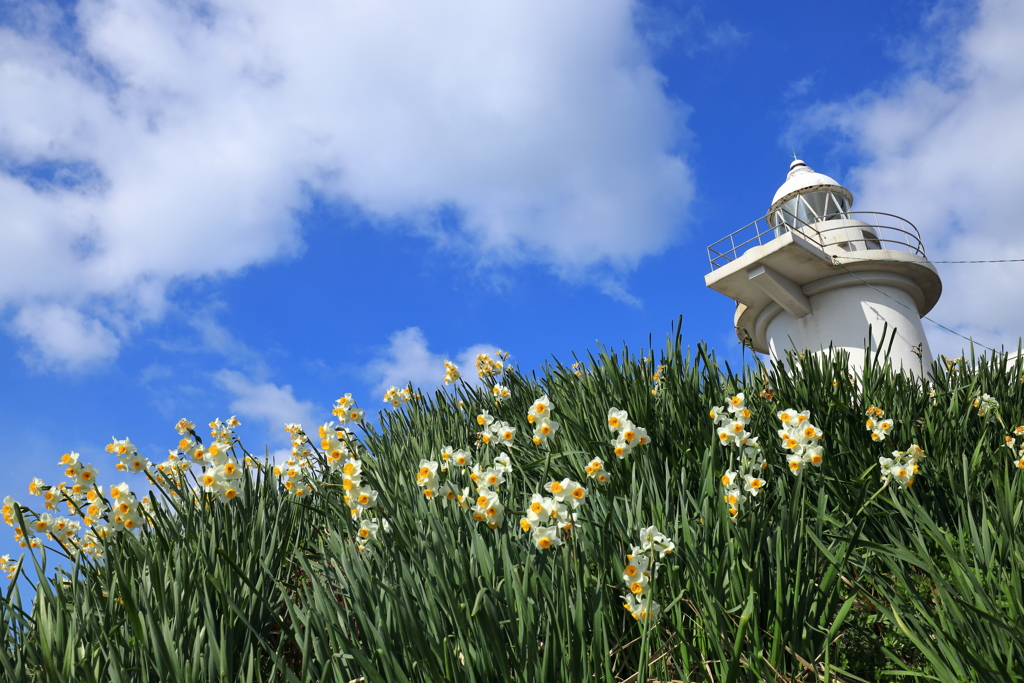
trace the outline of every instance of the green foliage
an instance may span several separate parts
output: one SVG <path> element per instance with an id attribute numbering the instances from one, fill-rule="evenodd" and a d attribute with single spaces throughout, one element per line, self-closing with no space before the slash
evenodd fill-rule
<path id="1" fill-rule="evenodd" d="M 390 528 L 366 543 L 358 538 L 337 475 L 325 474 L 315 494 L 302 500 L 286 493 L 266 468 L 246 475 L 244 495 L 225 504 L 155 486 L 152 528 L 110 539 L 102 562 L 80 558 L 38 584 L 31 609 L 23 609 L 14 583 L 0 599 L 0 666 L 6 680 L 161 681 L 622 681 L 894 680 L 905 676 L 944 681 L 1003 681 L 1024 679 L 1024 554 L 1020 470 L 1003 439 L 1024 420 L 1021 369 L 980 360 L 936 364 L 928 383 L 896 375 L 877 359 L 852 383 L 843 357 L 793 359 L 791 372 L 760 368 L 736 376 L 703 347 L 686 353 L 677 333 L 658 359 L 604 350 L 577 366 L 550 365 L 537 377 L 509 370 L 501 380 L 512 396 L 497 406 L 489 393 L 461 385 L 385 414 L 378 429 L 366 428 L 363 474 L 379 492 L 377 511 Z M 443 446 L 469 447 L 477 430 L 474 416 L 484 410 L 520 429 L 512 455 L 514 472 L 500 490 L 508 519 L 493 531 L 456 506 L 423 497 L 414 477 L 422 458 L 432 459 Z M 733 519 L 718 480 L 728 463 L 707 410 L 743 390 L 768 460 L 767 487 Z M 532 494 L 562 476 L 586 482 L 589 492 L 577 526 L 558 547 L 540 551 L 516 525 Z M 676 551 L 662 560 L 653 588 L 662 618 L 637 621 L 623 607 L 623 566 L 640 529 L 652 524 L 676 541 Z M 777 439 L 777 411 L 809 409 L 824 434 L 825 464 L 792 477 Z M 912 488 L 881 484 L 878 458 L 916 443 L 928 453 Z M 620 461 L 612 453 L 606 416 L 611 405 L 625 410 L 654 440 Z M 554 401 L 561 427 L 548 448 L 528 445 L 527 409 L 544 393 Z M 873 442 L 863 423 L 869 405 L 882 407 L 897 424 L 885 442 Z M 586 478 L 583 467 L 596 455 L 605 459 L 611 478 L 603 488 Z M 999 413 L 980 416 L 972 401 L 983 392 L 999 401 Z"/>

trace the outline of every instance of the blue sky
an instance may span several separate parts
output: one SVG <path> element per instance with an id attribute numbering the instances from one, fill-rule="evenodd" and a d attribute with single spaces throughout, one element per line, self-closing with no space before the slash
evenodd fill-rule
<path id="1" fill-rule="evenodd" d="M 59 456 L 73 449 L 114 477 L 104 444 L 128 436 L 156 461 L 175 443 L 174 422 L 239 415 L 243 440 L 255 451 L 284 447 L 284 421 L 326 422 L 333 399 L 349 391 L 372 413 L 389 384 L 440 384 L 445 357 L 464 364 L 478 350 L 506 349 L 524 370 L 598 346 L 659 344 L 680 314 L 686 343 L 708 342 L 729 362 L 740 362 L 730 300 L 704 287 L 707 245 L 764 214 L 795 150 L 809 165 L 852 188 L 857 208 L 897 213 L 918 225 L 932 259 L 1023 258 L 1017 230 L 1024 162 L 1024 6 L 1018 2 L 640 2 L 587 0 L 496 2 L 180 2 L 96 0 L 60 3 L 0 1 L 0 429 L 0 495 L 28 501 L 27 480 L 60 481 Z M 946 290 L 932 317 L 988 345 L 1017 347 L 1021 265 L 939 266 Z M 933 351 L 957 355 L 962 340 L 928 326 Z M 0 554 L 18 550 L 4 532 Z"/>

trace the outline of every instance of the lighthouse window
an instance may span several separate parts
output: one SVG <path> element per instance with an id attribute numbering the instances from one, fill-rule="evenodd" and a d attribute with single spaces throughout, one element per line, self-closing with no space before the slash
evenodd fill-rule
<path id="1" fill-rule="evenodd" d="M 865 248 L 871 250 L 876 249 L 880 250 L 882 247 L 879 239 L 872 233 L 866 230 L 862 230 L 862 232 L 864 239 Z"/>

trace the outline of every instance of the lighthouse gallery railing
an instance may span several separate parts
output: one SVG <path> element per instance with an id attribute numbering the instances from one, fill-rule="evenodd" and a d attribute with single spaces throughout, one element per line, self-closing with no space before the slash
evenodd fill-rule
<path id="1" fill-rule="evenodd" d="M 771 219 L 778 215 L 777 211 L 756 220 L 707 247 L 712 271 L 736 259 L 749 249 L 769 242 L 787 232 L 794 231 L 823 250 L 827 246 L 834 247 L 830 240 L 822 238 L 829 233 L 842 230 L 849 233 L 851 229 L 867 227 L 875 231 L 874 236 L 863 232 L 860 238 L 842 237 L 845 244 L 862 244 L 867 250 L 886 249 L 909 252 L 927 259 L 918 229 L 911 223 L 901 217 L 880 212 L 861 211 L 830 215 L 811 222 L 806 222 L 786 212 L 794 224 L 773 225 Z M 836 227 L 826 225 L 836 219 L 843 220 L 842 224 Z M 850 225 L 849 220 L 857 221 L 857 225 Z"/>

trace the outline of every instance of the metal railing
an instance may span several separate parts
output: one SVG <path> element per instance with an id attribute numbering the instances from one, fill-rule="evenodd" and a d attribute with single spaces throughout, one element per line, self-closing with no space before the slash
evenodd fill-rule
<path id="1" fill-rule="evenodd" d="M 927 259 L 918 229 L 912 223 L 896 215 L 869 211 L 847 212 L 827 216 L 807 222 L 783 210 L 779 210 L 757 220 L 730 234 L 708 247 L 709 262 L 713 271 L 740 257 L 748 249 L 765 244 L 788 232 L 796 232 L 803 238 L 824 250 L 828 247 L 833 254 L 836 248 L 851 252 L 851 256 L 878 249 L 887 249 L 909 252 Z M 861 233 L 861 237 L 851 238 L 849 233 L 863 227 L 873 228 L 875 235 Z M 857 249 L 849 249 L 850 244 L 864 245 Z M 827 225 L 834 220 L 843 222 L 834 226 Z M 784 222 L 780 221 L 782 213 L 786 213 Z M 846 231 L 845 235 L 835 235 L 840 231 Z M 847 221 L 858 221 L 853 226 Z"/>

